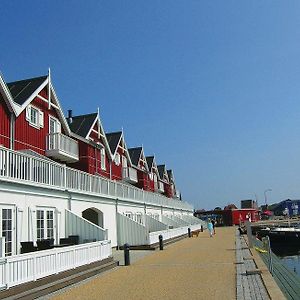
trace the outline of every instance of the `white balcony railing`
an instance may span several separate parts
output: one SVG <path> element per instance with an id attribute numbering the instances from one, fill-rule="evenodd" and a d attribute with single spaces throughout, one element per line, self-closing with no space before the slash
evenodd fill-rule
<path id="1" fill-rule="evenodd" d="M 0 259 L 0 286 L 3 288 L 9 288 L 13 286 L 35 280 L 87 264 L 108 258 L 112 256 L 111 241 L 98 241 L 100 242 L 95 242 L 84 244 L 34 252 L 14 256 L 10 256 Z"/>
<path id="2" fill-rule="evenodd" d="M 68 162 L 74 162 L 79 160 L 79 156 L 78 143 L 77 141 L 61 133 L 55 133 L 51 134 L 46 135 L 46 156 L 55 158 Z"/>
<path id="3" fill-rule="evenodd" d="M 131 201 L 149 204 L 160 207 L 172 208 L 189 211 L 193 211 L 193 206 L 183 201 L 171 199 L 157 193 L 144 191 L 139 188 L 80 171 L 52 161 L 46 160 L 23 153 L 11 150 L 4 147 L 0 146 L 0 180 L 13 181 L 20 183 L 49 187 L 53 189 L 68 190 L 108 197 L 114 199 L 123 199 L 127 201 Z"/>
<path id="4" fill-rule="evenodd" d="M 122 173 L 123 171 L 123 178 L 124 180 L 129 182 L 136 183 L 138 182 L 137 171 L 136 169 L 129 167 L 125 167 L 127 168 L 123 168 Z"/>

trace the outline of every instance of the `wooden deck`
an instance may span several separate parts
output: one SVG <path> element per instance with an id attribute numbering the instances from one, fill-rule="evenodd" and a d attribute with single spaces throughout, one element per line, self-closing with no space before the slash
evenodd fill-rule
<path id="1" fill-rule="evenodd" d="M 237 231 L 236 236 L 236 256 L 237 288 L 237 300 L 251 300 L 256 299 L 258 300 L 271 299 L 268 293 L 264 284 L 261 275 L 261 271 L 257 267 L 255 263 L 254 259 L 243 237 Z"/>

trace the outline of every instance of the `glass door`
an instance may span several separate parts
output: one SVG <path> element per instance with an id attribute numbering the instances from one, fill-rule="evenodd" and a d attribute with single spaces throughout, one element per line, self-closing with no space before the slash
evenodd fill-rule
<path id="1" fill-rule="evenodd" d="M 1 210 L 1 220 L 2 218 L 1 227 L 2 237 L 6 238 L 5 239 L 5 256 L 9 256 L 13 254 L 14 252 L 14 239 L 15 241 L 14 232 L 15 228 L 14 221 L 14 209 L 9 207 L 2 207 Z"/>

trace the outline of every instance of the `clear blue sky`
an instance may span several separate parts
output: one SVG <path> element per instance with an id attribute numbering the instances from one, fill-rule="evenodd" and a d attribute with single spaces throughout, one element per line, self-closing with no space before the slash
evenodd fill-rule
<path id="1" fill-rule="evenodd" d="M 50 66 L 55 88 L 64 110 L 73 109 L 74 114 L 94 112 L 99 105 L 104 129 L 108 131 L 124 129 L 126 140 L 129 147 L 143 145 L 147 156 L 155 153 L 158 163 L 164 163 L 174 171 L 178 186 L 184 198 L 198 208 L 208 209 L 232 203 L 238 204 L 241 199 L 255 199 L 256 193 L 260 204 L 264 202 L 264 190 L 271 188 L 272 192 L 267 192 L 270 203 L 289 198 L 300 198 L 300 13 L 300 1 L 181 1 L 177 0 L 151 1 L 134 0 L 126 1 L 23 1 L 1 0 L 0 32 L 1 36 L 0 68 L 6 80 L 11 81 L 45 74 Z"/>

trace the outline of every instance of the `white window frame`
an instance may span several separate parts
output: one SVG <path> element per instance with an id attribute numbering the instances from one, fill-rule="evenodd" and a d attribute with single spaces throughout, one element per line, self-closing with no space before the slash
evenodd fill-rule
<path id="1" fill-rule="evenodd" d="M 116 153 L 114 161 L 117 166 L 119 166 L 121 162 L 121 157 L 119 153 Z"/>
<path id="2" fill-rule="evenodd" d="M 101 168 L 102 170 L 106 170 L 106 157 L 105 148 L 101 148 L 100 151 L 100 155 L 101 159 L 100 164 L 101 162 Z"/>
<path id="3" fill-rule="evenodd" d="M 42 111 L 38 108 L 32 105 L 28 105 L 26 109 L 26 119 L 29 123 L 29 125 L 35 128 L 39 129 L 44 127 L 44 115 L 43 111 Z M 37 112 L 36 113 L 36 117 L 34 122 L 32 118 L 33 116 L 33 111 Z"/>
<path id="4" fill-rule="evenodd" d="M 135 216 L 135 221 L 140 224 L 143 224 L 142 213 L 136 213 Z"/>
<path id="5" fill-rule="evenodd" d="M 0 222 L 1 220 L 0 229 L 1 236 L 3 236 L 4 231 L 10 231 L 11 233 L 11 238 L 10 240 L 6 240 L 5 238 L 5 256 L 9 256 L 15 254 L 15 238 L 16 240 L 15 233 L 15 225 L 16 227 L 15 221 L 16 223 L 15 217 L 15 213 L 16 209 L 15 206 L 4 205 L 0 205 Z M 4 208 L 6 210 L 11 210 L 11 218 L 3 219 L 3 212 Z M 6 222 L 7 221 L 11 221 L 11 225 L 10 230 L 6 230 L 2 227 L 5 219 Z M 11 244 L 11 251 L 7 252 L 7 245 L 8 243 Z"/>
<path id="6" fill-rule="evenodd" d="M 37 240 L 46 239 L 54 239 L 55 241 L 56 232 L 56 228 L 55 224 L 56 220 L 55 210 L 54 208 L 46 207 L 37 207 L 36 210 L 36 234 Z M 52 219 L 48 219 L 48 213 L 52 213 Z M 42 221 L 39 223 L 43 223 L 43 227 L 39 226 L 38 225 L 38 220 Z M 39 216 L 39 212 L 42 212 L 43 217 L 42 218 L 38 218 Z M 52 226 L 49 226 L 49 222 L 51 225 L 51 220 L 52 222 Z M 52 234 L 49 234 L 49 231 L 52 231 Z M 41 233 L 39 236 L 39 231 L 41 231 Z"/>
<path id="7" fill-rule="evenodd" d="M 49 115 L 49 123 L 48 128 L 49 126 L 48 130 L 49 134 L 57 133 L 61 133 L 61 124 L 59 120 L 55 117 L 51 115 Z M 51 121 L 54 121 L 56 124 L 56 132 L 52 132 L 50 131 Z"/>
<path id="8" fill-rule="evenodd" d="M 133 219 L 133 213 L 131 212 L 125 212 L 124 215 L 129 218 L 132 219 Z"/>

